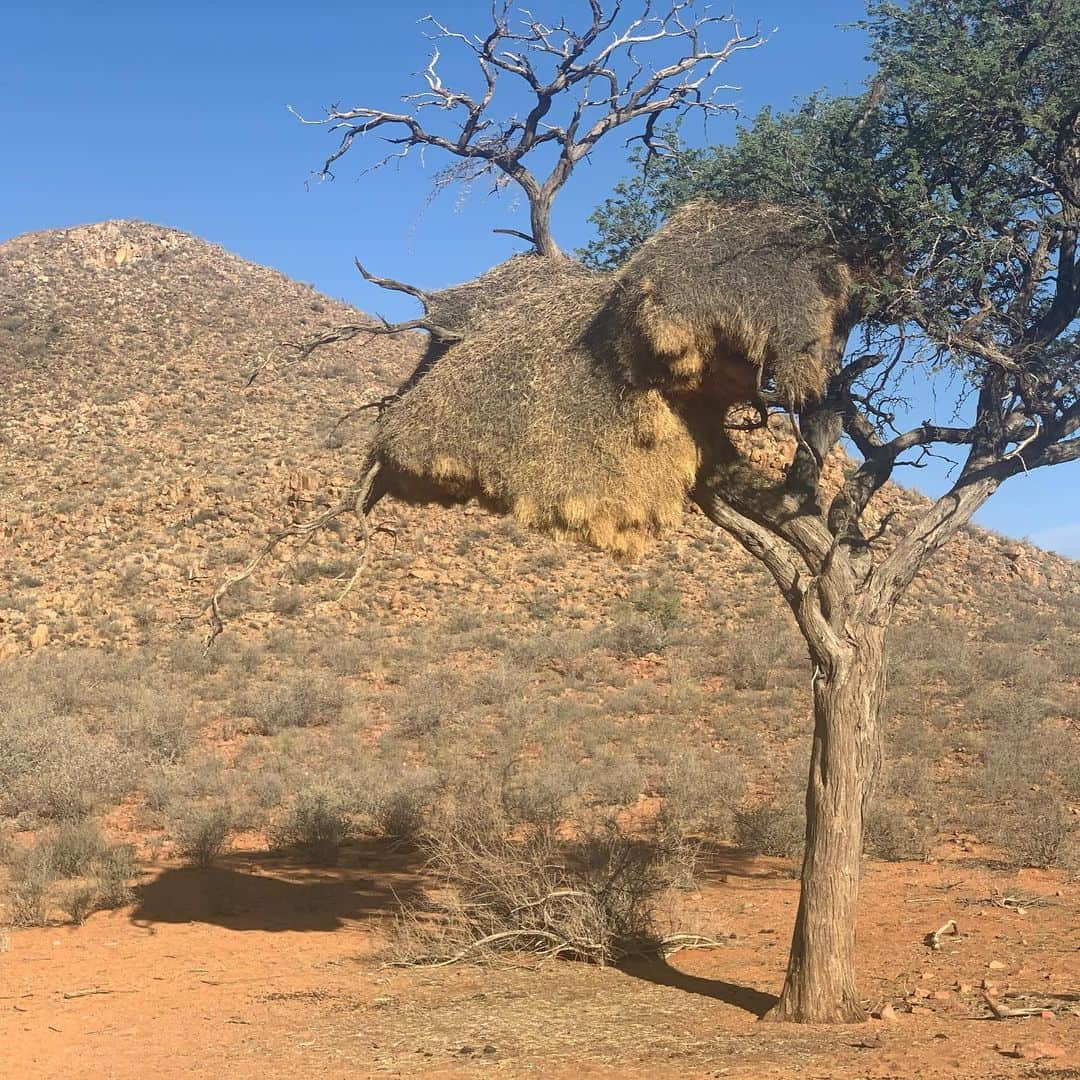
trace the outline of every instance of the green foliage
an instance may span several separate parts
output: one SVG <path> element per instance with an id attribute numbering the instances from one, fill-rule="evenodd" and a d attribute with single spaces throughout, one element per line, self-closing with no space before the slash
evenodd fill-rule
<path id="1" fill-rule="evenodd" d="M 868 268 L 865 302 L 868 326 L 916 327 L 939 348 L 962 327 L 984 344 L 1040 346 L 1040 363 L 1060 365 L 1063 376 L 1076 374 L 1076 297 L 1059 298 L 1052 268 L 1061 255 L 1068 265 L 1080 206 L 1080 48 L 1080 0 L 914 0 L 905 6 L 873 0 L 859 28 L 867 33 L 877 74 L 865 94 L 836 98 L 815 95 L 787 113 L 761 112 L 730 146 L 695 149 L 684 146 L 674 156 L 659 161 L 636 158 L 636 170 L 592 216 L 600 235 L 582 253 L 589 264 L 608 267 L 620 264 L 673 208 L 695 195 L 796 205 L 816 222 L 821 238 L 835 243 L 856 267 Z"/>

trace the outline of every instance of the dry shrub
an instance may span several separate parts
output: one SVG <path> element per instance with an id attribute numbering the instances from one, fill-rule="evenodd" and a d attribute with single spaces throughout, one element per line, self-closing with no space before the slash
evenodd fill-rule
<path id="1" fill-rule="evenodd" d="M 35 847 L 21 854 L 12 864 L 9 882 L 5 894 L 6 920 L 10 925 L 24 927 L 45 925 L 48 918 L 50 899 L 57 875 L 47 851 Z"/>
<path id="2" fill-rule="evenodd" d="M 128 843 L 111 845 L 93 864 L 93 883 L 97 892 L 96 906 L 97 910 L 105 910 L 124 906 L 132 900 L 133 893 L 130 883 L 138 872 L 134 847 Z"/>
<path id="3" fill-rule="evenodd" d="M 1012 865 L 1024 867 L 1048 868 L 1055 865 L 1068 866 L 1075 856 L 1075 845 L 1080 839 L 1080 829 L 1061 799 L 1046 791 L 1040 791 L 1033 794 L 1021 804 L 992 815 L 990 827 L 991 838 Z"/>
<path id="4" fill-rule="evenodd" d="M 434 774 L 422 769 L 409 769 L 387 777 L 366 789 L 360 796 L 360 807 L 383 836 L 405 846 L 417 845 L 424 831 L 437 784 Z"/>
<path id="5" fill-rule="evenodd" d="M 332 723 L 340 717 L 349 700 L 349 695 L 337 679 L 325 676 L 310 675 L 297 678 L 283 686 L 263 690 L 252 695 L 246 704 L 246 710 L 255 720 L 258 734 L 271 735 L 289 728 L 316 726 Z"/>
<path id="6" fill-rule="evenodd" d="M 932 825 L 924 816 L 914 811 L 909 800 L 885 797 L 873 799 L 868 808 L 864 823 L 864 848 L 867 853 L 887 861 L 924 860 L 928 857 L 933 839 Z"/>
<path id="7" fill-rule="evenodd" d="M 319 786 L 305 789 L 299 792 L 293 805 L 281 821 L 272 830 L 271 838 L 274 846 L 283 849 L 294 848 L 304 853 L 319 865 L 332 866 L 339 861 L 341 847 L 355 834 L 355 826 L 348 800 L 339 791 Z"/>
<path id="8" fill-rule="evenodd" d="M 234 825 L 235 816 L 232 807 L 222 802 L 204 803 L 181 803 L 173 806 L 170 815 L 170 831 L 176 843 L 178 854 L 195 867 L 206 868 L 213 864 L 226 850 Z"/>
<path id="9" fill-rule="evenodd" d="M 44 714 L 29 706 L 20 707 L 0 708 L 0 813 L 57 820 L 83 818 L 98 806 L 116 800 L 129 790 L 136 778 L 136 762 L 110 732 L 91 733 L 77 718 Z"/>
<path id="10" fill-rule="evenodd" d="M 636 658 L 663 653 L 671 641 L 671 634 L 668 628 L 651 616 L 626 613 L 617 619 L 611 627 L 608 636 L 608 644 L 613 653 L 624 658 Z"/>
<path id="11" fill-rule="evenodd" d="M 693 750 L 684 750 L 672 757 L 662 777 L 659 790 L 663 800 L 662 815 L 666 823 L 683 834 L 699 834 L 711 840 L 730 839 L 734 830 L 736 812 L 746 793 L 746 777 L 738 761 L 730 756 Z"/>
<path id="12" fill-rule="evenodd" d="M 68 878 L 79 876 L 87 872 L 108 850 L 108 844 L 98 825 L 90 821 L 64 823 L 44 845 L 57 876 Z"/>
<path id="13" fill-rule="evenodd" d="M 663 953 L 666 940 L 659 926 L 658 907 L 676 879 L 682 878 L 683 846 L 673 840 L 648 842 L 627 836 L 610 821 L 583 825 L 570 840 L 550 825 L 515 831 L 494 802 L 474 801 L 439 815 L 423 839 L 430 870 L 440 882 L 439 901 L 425 910 L 405 909 L 398 944 L 400 962 L 435 965 L 463 960 L 483 961 L 508 952 L 567 958 L 598 964 L 613 964 L 630 957 Z"/>
<path id="14" fill-rule="evenodd" d="M 870 855 L 888 861 L 922 860 L 928 857 L 937 831 L 936 817 L 950 808 L 943 804 L 941 786 L 932 782 L 926 759 L 902 737 L 902 730 L 889 741 L 903 744 L 909 756 L 900 756 L 899 747 L 887 757 L 866 812 L 864 827 L 864 850 Z"/>
<path id="15" fill-rule="evenodd" d="M 70 886 L 62 892 L 58 900 L 59 905 L 75 925 L 82 925 L 88 916 L 98 909 L 98 889 L 94 883 L 82 882 Z"/>
<path id="16" fill-rule="evenodd" d="M 738 847 L 752 854 L 789 858 L 795 856 L 802 850 L 805 834 L 805 812 L 802 806 L 792 799 L 777 798 L 765 800 L 740 808 L 735 814 L 735 841 Z"/>
<path id="17" fill-rule="evenodd" d="M 550 747 L 538 760 L 518 762 L 504 770 L 499 792 L 501 808 L 511 824 L 554 827 L 566 818 L 569 806 L 582 787 L 582 770 L 561 745 Z"/>
<path id="18" fill-rule="evenodd" d="M 716 648 L 716 669 L 735 690 L 765 691 L 777 684 L 791 685 L 791 677 L 788 672 L 795 672 L 799 680 L 806 678 L 807 666 L 805 648 L 787 623 L 771 618 L 721 632 Z"/>

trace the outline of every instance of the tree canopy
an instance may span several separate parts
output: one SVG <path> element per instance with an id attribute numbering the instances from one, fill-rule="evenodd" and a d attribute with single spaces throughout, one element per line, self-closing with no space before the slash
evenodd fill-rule
<path id="1" fill-rule="evenodd" d="M 694 195 L 800 205 L 854 264 L 879 271 L 866 276 L 864 316 L 869 339 L 879 342 L 886 336 L 924 347 L 920 359 L 949 357 L 977 381 L 988 366 L 1003 374 L 1006 389 L 1028 402 L 1028 421 L 1043 427 L 1070 415 L 1063 436 L 1075 431 L 1080 348 L 1077 230 L 1080 210 L 1080 1 L 1068 0 L 915 0 L 906 6 L 874 1 L 858 27 L 866 32 L 877 73 L 865 93 L 844 97 L 814 96 L 787 113 L 762 112 L 729 146 L 681 150 L 665 158 L 638 156 L 636 172 L 593 215 L 600 235 L 585 252 L 587 262 L 612 266 L 626 257 L 671 209 Z M 1058 446 L 1045 463 L 1078 456 L 1075 446 Z"/>

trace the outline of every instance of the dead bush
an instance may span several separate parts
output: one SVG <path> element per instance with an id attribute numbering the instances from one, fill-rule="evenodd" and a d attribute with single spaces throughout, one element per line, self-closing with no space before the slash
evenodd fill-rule
<path id="1" fill-rule="evenodd" d="M 566 958 L 604 965 L 631 957 L 662 954 L 679 939 L 663 935 L 657 910 L 678 874 L 679 845 L 672 841 L 647 841 L 627 836 L 611 821 L 583 825 L 572 839 L 566 839 L 551 825 L 515 831 L 495 803 L 471 800 L 439 815 L 423 839 L 430 870 L 440 881 L 439 901 L 425 910 L 405 910 L 399 937 L 399 963 L 444 964 L 468 959 L 479 961 L 509 952 Z"/>

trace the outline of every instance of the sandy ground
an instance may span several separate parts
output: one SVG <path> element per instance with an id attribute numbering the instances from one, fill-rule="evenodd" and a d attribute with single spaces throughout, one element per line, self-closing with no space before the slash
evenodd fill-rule
<path id="1" fill-rule="evenodd" d="M 1001 872 L 953 861 L 924 865 L 870 863 L 866 870 L 859 941 L 862 990 L 875 1009 L 891 1004 L 896 1017 L 850 1028 L 797 1027 L 760 1022 L 782 980 L 798 886 L 773 863 L 727 855 L 710 868 L 704 888 L 680 900 L 683 923 L 727 938 L 721 947 L 677 954 L 669 963 L 604 969 L 564 962 L 403 970 L 383 967 L 379 958 L 398 898 L 419 887 L 420 875 L 407 856 L 355 849 L 341 868 L 318 872 L 259 854 L 234 854 L 210 871 L 161 866 L 143 884 L 133 908 L 95 915 L 82 927 L 60 926 L 9 932 L 0 962 L 0 1075 L 7 1077 L 137 1077 L 478 1076 L 827 1078 L 1080 1076 L 1080 888 L 1050 874 Z M 994 1020 L 982 997 L 984 980 L 1005 1004 L 1046 1007 L 1045 1017 Z M 953 917 L 961 930 L 934 953 L 922 938 Z M 1016 1045 L 1044 1044 L 1065 1055 L 1029 1062 L 1013 1055 Z"/>

